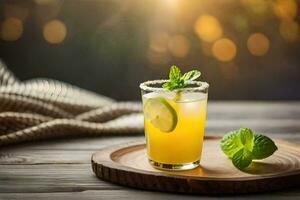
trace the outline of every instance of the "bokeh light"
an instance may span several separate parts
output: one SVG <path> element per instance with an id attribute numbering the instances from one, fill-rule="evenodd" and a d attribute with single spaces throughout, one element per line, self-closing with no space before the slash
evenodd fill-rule
<path id="1" fill-rule="evenodd" d="M 296 17 L 298 9 L 298 6 L 295 0 L 276 0 L 276 1 L 274 5 L 274 11 L 275 15 L 281 19 L 294 19 Z"/>
<path id="2" fill-rule="evenodd" d="M 236 56 L 237 50 L 235 43 L 231 40 L 227 38 L 223 38 L 218 40 L 213 44 L 212 50 L 212 54 L 213 52 L 214 57 L 220 61 L 226 62 L 230 61 Z"/>
<path id="3" fill-rule="evenodd" d="M 0 22 L 0 43 L 4 62 L 14 61 L 15 68 L 21 68 L 24 58 L 28 66 L 35 67 L 38 74 L 38 65 L 48 66 L 55 71 L 52 64 L 53 51 L 66 52 L 72 51 L 73 58 L 61 56 L 56 59 L 62 59 L 55 66 L 59 69 L 63 66 L 72 66 L 72 63 L 78 64 L 74 68 L 81 69 L 80 60 L 82 56 L 87 58 L 91 69 L 98 70 L 100 62 L 103 66 L 114 66 L 106 69 L 108 73 L 114 73 L 118 66 L 122 66 L 122 70 L 145 72 L 143 76 L 128 75 L 127 79 L 135 82 L 148 76 L 159 77 L 162 73 L 167 75 L 168 67 L 172 64 L 176 64 L 182 67 L 187 71 L 197 65 L 206 77 L 202 77 L 217 86 L 222 86 L 215 94 L 214 98 L 235 98 L 231 95 L 226 95 L 222 88 L 234 86 L 242 93 L 237 98 L 247 98 L 248 94 L 243 89 L 243 81 L 249 83 L 255 78 L 261 85 L 266 84 L 259 94 L 251 93 L 252 97 L 266 99 L 263 94 L 265 90 L 276 97 L 288 98 L 295 93 L 290 90 L 283 90 L 282 96 L 276 91 L 267 91 L 268 82 L 262 74 L 268 74 L 274 79 L 272 84 L 294 89 L 294 85 L 300 84 L 298 50 L 300 46 L 300 0 L 191 0 L 167 0 L 143 2 L 138 0 L 130 1 L 80 1 L 76 2 L 64 0 L 3 0 L 0 4 L 1 17 Z M 23 69 L 24 77 L 30 77 L 30 70 Z M 45 58 L 33 59 L 37 53 Z M 284 77 L 277 74 L 285 74 L 288 78 L 288 83 Z M 30 54 L 24 52 L 28 51 L 28 46 L 32 47 Z M 97 92 L 108 92 L 100 89 Z M 257 86 L 249 86 L 249 90 Z M 123 92 L 123 99 L 127 98 Z M 126 86 L 133 85 L 128 82 Z M 13 58 L 18 54 L 18 59 Z M 80 72 L 76 76 L 80 78 Z M 282 86 L 283 81 L 286 85 Z"/>
<path id="4" fill-rule="evenodd" d="M 187 57 L 185 56 L 189 53 L 190 47 L 190 43 L 188 39 L 185 36 L 181 35 L 176 35 L 172 37 L 171 37 L 168 43 L 168 47 L 171 54 L 176 57 L 182 58 Z"/>
<path id="5" fill-rule="evenodd" d="M 57 44 L 63 42 L 67 34 L 67 29 L 65 25 L 62 21 L 58 20 L 52 20 L 45 24 L 45 25 L 43 29 L 43 35 L 46 41 L 52 44 Z"/>
<path id="6" fill-rule="evenodd" d="M 288 42 L 293 42 L 299 39 L 299 25 L 296 21 L 288 20 L 282 20 L 279 27 L 279 31 L 282 37 Z"/>
<path id="7" fill-rule="evenodd" d="M 5 19 L 3 23 L 2 21 L 1 28 L 1 38 L 6 41 L 15 41 L 19 39 L 22 35 L 23 31 L 23 24 L 21 20 L 17 18 L 10 17 L 10 18 Z"/>
<path id="8" fill-rule="evenodd" d="M 251 34 L 247 41 L 247 46 L 250 53 L 256 56 L 261 56 L 265 55 L 268 51 L 269 50 L 270 42 L 268 38 L 264 34 L 260 33 L 253 33 L 255 34 Z"/>
<path id="9" fill-rule="evenodd" d="M 203 40 L 207 42 L 212 42 L 218 39 L 222 36 L 223 32 L 222 28 L 218 20 L 218 19 L 213 16 L 209 15 L 201 15 L 197 20 L 195 24 L 194 29 L 197 35 Z"/>

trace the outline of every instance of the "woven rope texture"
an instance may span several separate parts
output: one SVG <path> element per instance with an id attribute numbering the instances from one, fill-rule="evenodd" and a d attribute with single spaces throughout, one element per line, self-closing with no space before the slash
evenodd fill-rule
<path id="1" fill-rule="evenodd" d="M 110 135 L 137 134 L 142 132 L 143 128 L 143 124 L 142 107 L 140 103 L 134 102 L 117 102 L 112 99 L 59 81 L 47 79 L 37 79 L 21 82 L 7 68 L 0 60 L 0 147 L 2 146 L 29 141 L 42 140 L 53 138 L 81 136 L 97 136 Z"/>

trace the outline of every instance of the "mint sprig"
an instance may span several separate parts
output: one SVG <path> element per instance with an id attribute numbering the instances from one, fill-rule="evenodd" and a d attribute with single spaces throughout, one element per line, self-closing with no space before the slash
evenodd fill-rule
<path id="1" fill-rule="evenodd" d="M 251 151 L 247 150 L 249 149 L 243 148 L 241 149 L 233 155 L 232 160 L 233 165 L 237 168 L 241 170 L 247 167 L 251 164 L 253 157 Z"/>
<path id="2" fill-rule="evenodd" d="M 255 134 L 254 137 L 254 144 L 252 153 L 254 159 L 263 159 L 268 157 L 274 153 L 277 149 L 277 147 L 273 141 L 269 138 L 261 134 Z"/>
<path id="3" fill-rule="evenodd" d="M 162 87 L 171 91 L 175 89 L 177 89 L 184 88 L 187 84 L 188 81 L 192 81 L 197 79 L 201 74 L 201 72 L 197 70 L 193 70 L 183 74 L 183 76 L 181 71 L 177 66 L 173 65 L 172 65 L 170 69 L 168 82 L 164 83 L 162 86 Z"/>
<path id="4" fill-rule="evenodd" d="M 224 135 L 221 141 L 220 145 L 222 150 L 227 157 L 231 159 L 234 166 L 239 169 L 242 170 L 249 166 L 252 162 L 252 160 L 258 160 L 266 158 L 270 156 L 278 149 L 275 143 L 268 137 L 258 133 L 253 133 L 252 129 L 246 128 L 240 128 L 239 130 L 231 131 Z"/>

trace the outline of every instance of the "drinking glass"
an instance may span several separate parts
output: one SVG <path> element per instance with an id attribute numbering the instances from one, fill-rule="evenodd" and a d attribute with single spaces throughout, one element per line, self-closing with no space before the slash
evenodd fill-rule
<path id="1" fill-rule="evenodd" d="M 199 166 L 200 162 L 203 142 L 206 117 L 206 112 L 209 83 L 197 81 L 189 81 L 186 86 L 187 87 L 171 91 L 162 88 L 162 84 L 168 81 L 166 80 L 156 80 L 154 81 L 148 81 L 140 84 L 142 96 L 144 116 L 144 125 L 148 159 L 151 165 L 156 168 L 166 170 L 181 170 L 192 169 Z"/>

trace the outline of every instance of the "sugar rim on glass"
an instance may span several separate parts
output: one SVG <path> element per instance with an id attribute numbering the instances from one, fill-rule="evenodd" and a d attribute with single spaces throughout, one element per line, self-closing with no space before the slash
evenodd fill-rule
<path id="1" fill-rule="evenodd" d="M 158 84 L 162 84 L 167 82 L 170 80 L 150 80 L 152 81 L 148 81 L 141 83 L 139 87 L 143 90 L 146 91 L 151 91 L 155 92 L 162 91 L 168 91 L 168 92 L 170 91 L 166 89 L 161 87 L 151 87 L 151 85 Z M 187 86 L 190 85 L 197 85 L 192 87 L 188 87 L 172 90 L 175 91 L 200 91 L 202 92 L 208 89 L 209 85 L 207 82 L 195 81 L 187 81 Z"/>

